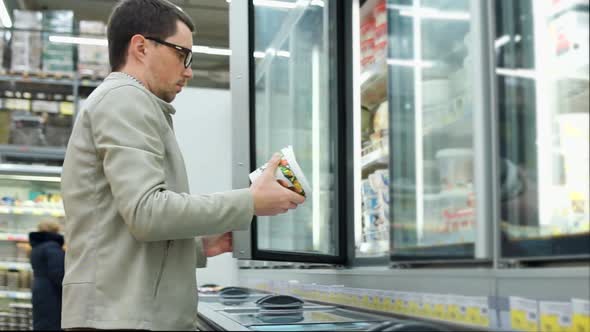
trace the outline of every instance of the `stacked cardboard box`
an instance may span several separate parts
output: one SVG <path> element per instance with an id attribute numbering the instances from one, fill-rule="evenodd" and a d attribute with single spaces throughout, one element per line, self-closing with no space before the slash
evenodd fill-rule
<path id="1" fill-rule="evenodd" d="M 109 71 L 109 66 L 108 49 L 106 46 L 88 45 L 79 45 L 78 48 L 78 69 L 81 76 L 104 77 L 108 75 Z M 80 21 L 80 33 L 83 37 L 86 36 L 90 38 L 103 38 L 106 34 L 106 25 L 100 21 Z"/>
<path id="2" fill-rule="evenodd" d="M 28 31 L 14 31 L 12 38 L 12 46 L 11 69 L 16 72 L 36 72 L 40 71 L 42 42 L 41 40 L 42 16 L 41 12 L 31 11 L 14 10 L 14 27 L 17 29 L 30 30 Z"/>
<path id="3" fill-rule="evenodd" d="M 70 44 L 62 44 L 50 42 L 49 37 L 53 35 L 61 35 L 69 36 L 73 35 L 74 17 L 73 11 L 62 10 L 58 11 L 47 11 L 43 12 L 43 42 L 42 67 L 44 72 L 61 74 L 66 75 L 71 75 L 74 69 L 74 46 Z"/>

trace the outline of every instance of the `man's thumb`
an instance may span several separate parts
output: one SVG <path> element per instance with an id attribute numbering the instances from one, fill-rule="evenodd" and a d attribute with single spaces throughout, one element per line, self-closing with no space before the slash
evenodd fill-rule
<path id="1" fill-rule="evenodd" d="M 279 164 L 281 160 L 281 154 L 277 153 L 275 153 L 272 158 L 268 161 L 268 163 L 267 167 L 264 172 L 265 174 L 269 174 L 274 177 L 274 175 Z"/>

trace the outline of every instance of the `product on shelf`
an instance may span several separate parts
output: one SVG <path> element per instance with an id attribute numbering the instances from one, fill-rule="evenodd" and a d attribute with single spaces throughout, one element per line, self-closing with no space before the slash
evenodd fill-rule
<path id="1" fill-rule="evenodd" d="M 78 45 L 78 70 L 81 76 L 102 77 L 106 77 L 110 71 L 109 66 L 108 49 L 106 46 L 90 45 Z M 93 38 L 100 38 L 106 34 L 106 25 L 100 21 L 80 21 L 80 34 Z"/>
<path id="2" fill-rule="evenodd" d="M 471 149 L 444 149 L 436 152 L 436 158 L 443 190 L 452 190 L 458 188 L 471 188 L 473 183 L 473 153 Z"/>
<path id="3" fill-rule="evenodd" d="M 54 43 L 49 40 L 50 36 L 58 34 L 65 34 L 69 35 L 73 34 L 74 15 L 73 11 L 61 10 L 44 11 L 42 20 L 43 30 L 43 46 L 42 61 L 43 71 L 46 72 L 61 74 L 72 74 L 74 67 L 74 46 L 70 44 Z"/>
<path id="4" fill-rule="evenodd" d="M 46 141 L 48 146 L 59 147 L 66 147 L 72 132 L 73 124 L 73 117 L 68 115 L 56 114 L 49 114 L 46 121 L 45 126 L 45 135 Z"/>
<path id="5" fill-rule="evenodd" d="M 362 106 L 361 111 L 361 135 L 363 143 L 367 143 L 371 134 L 373 131 L 373 115 L 369 108 Z"/>
<path id="6" fill-rule="evenodd" d="M 371 253 L 382 252 L 388 249 L 389 231 L 389 206 L 390 202 L 389 197 L 389 175 L 387 170 L 378 170 L 369 175 L 367 179 L 361 182 L 361 187 L 362 207 L 363 211 L 362 215 L 363 219 L 362 222 L 360 251 L 364 253 Z"/>
<path id="7" fill-rule="evenodd" d="M 565 64 L 569 67 L 575 67 L 588 66 L 589 46 L 589 14 L 586 6 L 586 10 L 569 10 L 558 16 L 550 22 L 549 27 L 553 41 L 554 47 L 554 53 L 557 57 L 559 61 Z"/>
<path id="8" fill-rule="evenodd" d="M 373 13 L 375 21 L 375 38 L 374 55 L 376 63 L 385 63 L 387 56 L 388 36 L 387 13 L 386 0 L 380 0 L 378 4 L 375 7 Z"/>
<path id="9" fill-rule="evenodd" d="M 363 71 L 369 66 L 374 63 L 375 57 L 375 21 L 372 16 L 365 20 L 361 25 L 361 66 Z"/>
<path id="10" fill-rule="evenodd" d="M 54 101 L 34 100 L 33 100 L 31 104 L 31 109 L 34 113 L 35 112 L 59 113 L 59 102 Z"/>
<path id="11" fill-rule="evenodd" d="M 41 117 L 32 115 L 22 114 L 22 115 L 13 113 L 12 117 L 9 143 L 16 145 L 39 146 L 45 146 L 46 144 L 42 129 L 42 121 Z"/>
<path id="12" fill-rule="evenodd" d="M 6 286 L 8 289 L 15 290 L 19 288 L 19 272 L 17 271 L 8 271 L 7 274 L 7 279 Z"/>
<path id="13" fill-rule="evenodd" d="M 11 124 L 10 117 L 10 112 L 0 109 L 0 144 L 8 144 L 10 136 L 10 128 Z"/>
<path id="14" fill-rule="evenodd" d="M 373 120 L 373 127 L 375 135 L 377 140 L 381 139 L 388 130 L 389 126 L 389 103 L 386 101 L 381 104 L 377 109 L 374 115 Z"/>
<path id="15" fill-rule="evenodd" d="M 589 141 L 590 134 L 589 127 L 590 117 L 589 113 L 570 113 L 558 115 L 557 119 L 559 126 L 559 134 L 561 149 L 563 157 L 565 186 L 564 187 L 567 207 L 561 211 L 567 211 L 570 227 L 572 232 L 584 230 L 590 222 L 590 208 L 589 204 L 590 198 L 590 189 L 588 185 L 590 182 L 590 162 Z"/>
<path id="16" fill-rule="evenodd" d="M 14 26 L 16 29 L 31 30 L 38 30 L 36 31 L 13 31 L 11 45 L 12 54 L 11 61 L 11 70 L 17 72 L 25 72 L 27 73 L 40 71 L 41 65 L 41 59 L 42 43 L 41 38 L 42 20 L 42 13 L 35 11 L 14 10 L 13 14 L 14 20 Z"/>

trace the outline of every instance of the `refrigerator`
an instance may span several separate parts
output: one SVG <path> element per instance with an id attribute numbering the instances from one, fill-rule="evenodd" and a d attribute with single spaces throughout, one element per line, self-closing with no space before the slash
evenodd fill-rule
<path id="1" fill-rule="evenodd" d="M 231 3 L 233 151 L 233 184 L 236 189 L 249 186 L 248 174 L 285 146 L 291 145 L 312 188 L 308 201 L 295 211 L 276 217 L 256 218 L 250 230 L 234 233 L 234 255 L 241 259 L 345 265 L 421 265 L 477 264 L 497 268 L 512 262 L 580 260 L 590 257 L 588 130 L 589 119 L 588 0 L 514 1 L 443 0 L 253 1 Z"/>

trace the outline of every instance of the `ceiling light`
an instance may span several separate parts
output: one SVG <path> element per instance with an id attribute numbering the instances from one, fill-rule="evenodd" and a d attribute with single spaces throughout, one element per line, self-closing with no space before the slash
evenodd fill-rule
<path id="1" fill-rule="evenodd" d="M 470 15 L 468 12 L 448 11 L 444 11 L 432 8 L 422 7 L 418 9 L 410 8 L 400 10 L 400 15 L 405 16 L 411 16 L 418 17 L 426 19 L 454 20 L 463 21 L 470 21 Z"/>
<path id="2" fill-rule="evenodd" d="M 283 9 L 293 9 L 297 7 L 297 3 L 280 1 L 272 0 L 254 0 L 253 3 L 255 6 L 266 7 L 276 8 Z"/>
<path id="3" fill-rule="evenodd" d="M 290 52 L 286 51 L 278 51 L 276 54 L 278 55 L 276 56 L 288 58 L 290 57 Z"/>
<path id="4" fill-rule="evenodd" d="M 80 45 L 108 46 L 108 42 L 106 39 L 92 38 L 75 37 L 65 36 L 54 36 L 49 36 L 49 41 L 55 43 L 75 44 Z M 192 47 L 193 52 L 212 55 L 229 56 L 231 55 L 231 50 L 227 49 L 217 48 L 196 45 Z"/>
<path id="5" fill-rule="evenodd" d="M 12 26 L 12 21 L 9 14 L 7 9 L 3 0 L 0 0 L 0 20 L 2 24 L 5 28 L 11 28 Z"/>
<path id="6" fill-rule="evenodd" d="M 231 56 L 231 50 L 227 49 L 209 47 L 205 46 L 198 46 L 196 45 L 192 47 L 193 52 L 198 53 L 213 55 L 227 56 Z"/>
<path id="7" fill-rule="evenodd" d="M 94 38 L 73 37 L 67 36 L 56 36 L 54 35 L 49 37 L 49 41 L 55 43 L 75 44 L 82 45 L 108 46 L 108 42 L 106 39 Z"/>
<path id="8" fill-rule="evenodd" d="M 430 68 L 434 67 L 435 63 L 431 61 L 409 60 L 401 59 L 397 59 L 389 58 L 391 59 L 387 59 L 387 64 L 391 66 L 413 67 Z"/>

